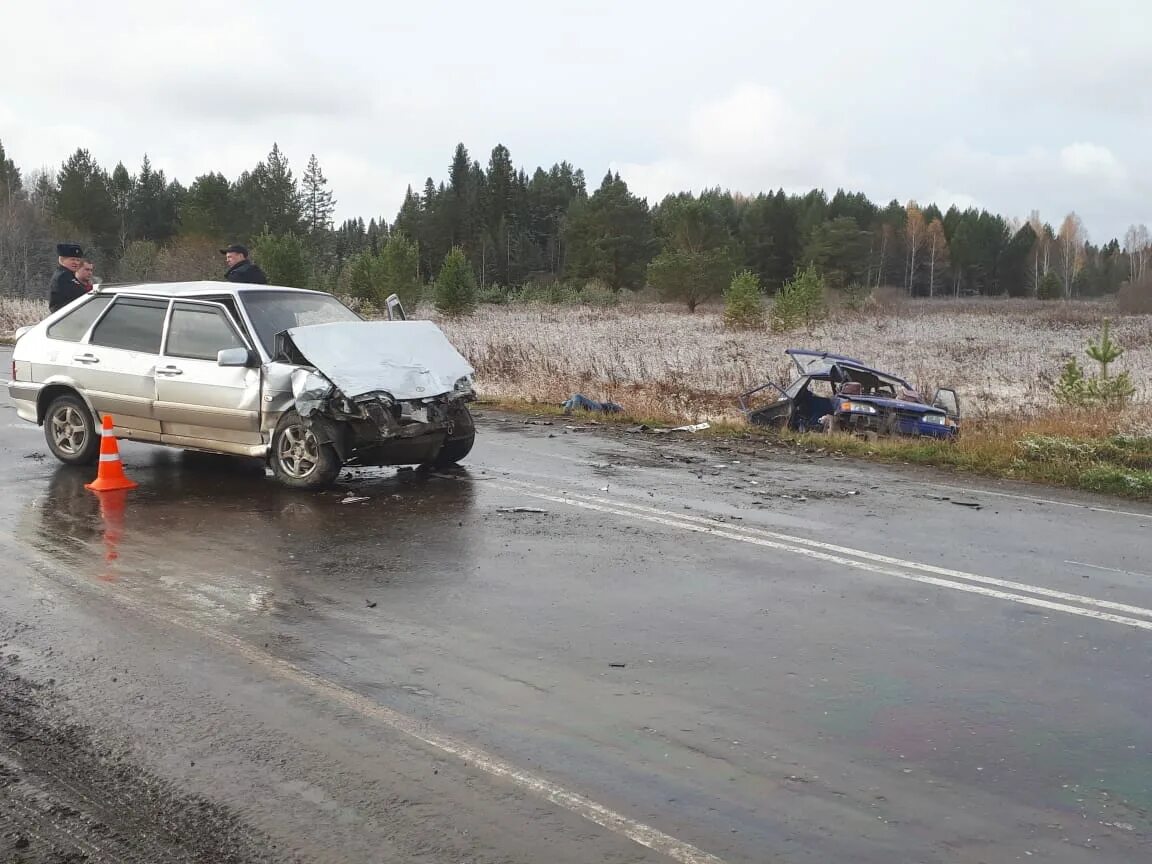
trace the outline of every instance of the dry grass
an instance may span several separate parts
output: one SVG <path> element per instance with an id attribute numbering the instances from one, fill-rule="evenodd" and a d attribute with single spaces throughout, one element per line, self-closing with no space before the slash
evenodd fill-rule
<path id="1" fill-rule="evenodd" d="M 493 398 L 557 404 L 573 392 L 622 403 L 633 415 L 669 419 L 735 419 L 737 394 L 770 379 L 789 379 L 791 366 L 782 352 L 787 347 L 804 346 L 842 353 L 905 376 L 929 395 L 938 386 L 955 386 L 970 417 L 1035 417 L 1054 406 L 1050 390 L 1063 364 L 1074 355 L 1083 361 L 1086 342 L 1097 335 L 1102 318 L 1115 314 L 1113 307 L 1098 303 L 1042 303 L 1023 301 L 926 301 L 901 304 L 898 308 L 839 315 L 813 333 L 773 334 L 766 330 L 731 332 L 723 328 L 721 309 L 707 308 L 693 314 L 656 305 L 610 308 L 527 306 L 484 306 L 471 318 L 439 321 L 454 343 L 475 364 L 482 393 Z M 1113 371 L 1129 370 L 1138 387 L 1135 412 L 1142 415 L 1152 401 L 1145 370 L 1152 366 L 1152 316 L 1117 317 L 1112 333 L 1127 352 Z"/>
<path id="2" fill-rule="evenodd" d="M 48 311 L 46 301 L 5 297 L 0 297 L 0 339 L 10 338 L 19 327 L 34 324 L 46 316 Z"/>

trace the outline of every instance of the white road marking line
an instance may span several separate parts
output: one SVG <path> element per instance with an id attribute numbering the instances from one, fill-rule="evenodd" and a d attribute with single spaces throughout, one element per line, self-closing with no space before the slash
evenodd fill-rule
<path id="1" fill-rule="evenodd" d="M 1140 519 L 1152 522 L 1152 513 L 1129 511 L 1080 503 L 1019 494 L 995 491 L 980 487 L 968 488 L 936 483 L 912 481 L 921 487 L 938 489 L 969 494 L 981 494 L 990 496 L 1069 508 L 1086 510 L 1092 512 Z M 583 458 L 578 458 L 555 453 L 551 454 L 537 454 L 544 458 L 551 458 L 586 465 L 588 460 Z M 622 449 L 620 455 L 627 456 L 627 449 Z"/>
<path id="2" fill-rule="evenodd" d="M 784 551 L 810 558 L 902 579 L 994 598 L 1034 607 L 1076 615 L 1144 630 L 1152 631 L 1152 621 L 1141 620 L 1090 609 L 1086 609 L 1036 598 L 909 572 L 904 572 L 857 559 L 845 557 L 796 544 L 782 542 L 690 522 L 597 503 L 572 495 L 561 496 L 509 486 L 498 486 L 506 491 L 514 492 L 554 503 L 651 522 L 669 527 Z M 1142 610 L 1144 614 L 1152 615 L 1152 610 Z"/>
<path id="3" fill-rule="evenodd" d="M 1076 509 L 1082 509 L 1092 512 L 1115 515 L 1152 521 L 1152 513 L 1144 513 L 1097 506 L 1073 502 L 1050 499 L 1039 497 L 993 491 L 982 488 L 968 488 L 932 483 L 922 483 L 918 485 L 930 488 L 940 489 L 974 495 L 980 494 L 984 495 Z"/>
<path id="4" fill-rule="evenodd" d="M 1069 560 L 1065 560 L 1064 563 L 1071 565 L 1119 574 L 1152 579 L 1152 574 L 1148 574 L 1103 566 L 1088 563 Z"/>
<path id="5" fill-rule="evenodd" d="M 689 843 L 611 809 L 554 782 L 517 768 L 509 762 L 480 749 L 430 729 L 426 721 L 396 711 L 251 645 L 240 638 L 180 615 L 164 612 L 137 598 L 118 592 L 112 585 L 91 583 L 75 577 L 61 575 L 57 567 L 40 561 L 36 570 L 53 581 L 66 580 L 72 587 L 100 595 L 164 624 L 173 624 L 228 647 L 241 656 L 295 683 L 305 686 L 421 743 L 493 776 L 503 779 L 531 794 L 544 799 L 612 832 L 616 833 L 682 864 L 728 864 L 724 860 Z"/>
<path id="6" fill-rule="evenodd" d="M 838 555 L 844 555 L 944 577 L 969 581 L 1095 607 L 1128 614 L 1152 618 L 1152 609 L 1100 599 L 1019 582 L 921 563 L 781 533 L 758 527 L 724 523 L 724 529 L 739 533 L 769 538 L 787 544 L 795 544 L 825 551 Z M 675 520 L 713 527 L 717 525 L 717 519 L 667 511 L 625 501 L 609 499 L 568 491 L 564 495 L 612 507 L 623 507 Z M 520 481 L 506 480 L 506 482 L 543 492 L 550 490 Z"/>

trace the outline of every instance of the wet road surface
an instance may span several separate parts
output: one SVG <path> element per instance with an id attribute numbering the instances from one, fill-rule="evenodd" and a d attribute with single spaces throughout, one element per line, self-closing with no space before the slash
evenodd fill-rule
<path id="1" fill-rule="evenodd" d="M 1005 485 L 989 487 L 751 445 L 709 445 L 484 416 L 476 450 L 461 472 L 351 471 L 331 493 L 303 495 L 279 488 L 251 463 L 121 443 L 127 471 L 141 487 L 116 499 L 85 491 L 91 472 L 60 467 L 2 397 L 0 451 L 0 861 L 129 860 L 151 861 L 704 862 L 1132 862 L 1152 857 L 1152 509 Z"/>

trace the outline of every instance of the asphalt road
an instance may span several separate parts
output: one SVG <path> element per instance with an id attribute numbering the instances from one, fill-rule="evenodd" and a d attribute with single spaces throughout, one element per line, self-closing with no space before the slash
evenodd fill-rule
<path id="1" fill-rule="evenodd" d="M 3 396 L 0 422 L 0 861 L 651 862 L 1136 862 L 1152 857 L 1152 510 L 1116 501 L 952 480 L 737 442 L 721 445 L 483 416 L 475 454 L 460 473 L 354 471 L 335 491 L 315 496 L 282 490 L 250 463 L 122 444 L 127 471 L 141 487 L 114 500 L 84 490 L 91 473 L 60 467 L 48 455 L 40 430 L 19 420 Z"/>

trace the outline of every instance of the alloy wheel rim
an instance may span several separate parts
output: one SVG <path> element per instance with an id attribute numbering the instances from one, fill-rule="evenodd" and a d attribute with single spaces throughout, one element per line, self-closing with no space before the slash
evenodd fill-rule
<path id="1" fill-rule="evenodd" d="M 57 410 L 51 418 L 51 429 L 53 441 L 58 450 L 65 455 L 74 456 L 83 451 L 87 444 L 89 432 L 87 424 L 78 409 L 68 404 Z"/>
<path id="2" fill-rule="evenodd" d="M 285 429 L 279 440 L 277 455 L 281 466 L 286 474 L 296 479 L 305 479 L 317 468 L 320 456 L 320 446 L 314 433 L 301 425 L 292 425 Z"/>

